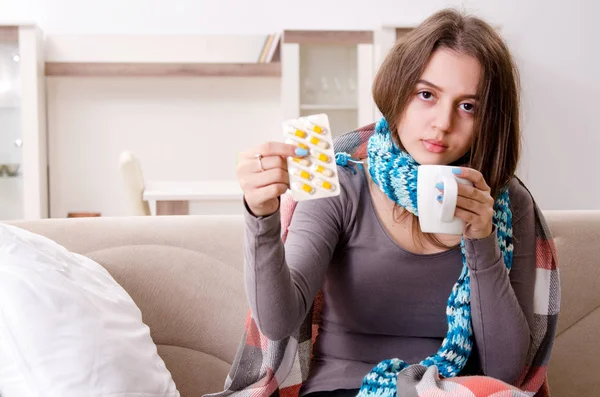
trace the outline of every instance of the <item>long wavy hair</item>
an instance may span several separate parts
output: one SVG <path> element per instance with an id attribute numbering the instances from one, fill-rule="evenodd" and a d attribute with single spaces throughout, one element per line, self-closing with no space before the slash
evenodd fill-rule
<path id="1" fill-rule="evenodd" d="M 417 84 L 434 52 L 439 49 L 447 49 L 473 57 L 479 61 L 482 71 L 477 94 L 481 101 L 475 112 L 474 138 L 470 149 L 463 159 L 464 163 L 482 173 L 495 199 L 514 176 L 520 156 L 520 122 L 519 113 L 520 99 L 519 76 L 517 68 L 506 44 L 494 28 L 482 19 L 462 13 L 453 9 L 444 9 L 432 15 L 397 41 L 382 63 L 375 78 L 372 91 L 375 103 L 387 121 L 394 141 L 402 148 L 397 129 L 398 124 Z M 435 236 L 421 233 L 417 218 L 413 217 L 413 237 L 425 236 L 431 243 L 445 247 Z"/>

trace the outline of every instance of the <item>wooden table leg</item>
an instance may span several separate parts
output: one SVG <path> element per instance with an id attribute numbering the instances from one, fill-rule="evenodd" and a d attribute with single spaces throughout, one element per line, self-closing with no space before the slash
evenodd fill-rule
<path id="1" fill-rule="evenodd" d="M 189 215 L 189 201 L 156 201 L 156 215 Z"/>

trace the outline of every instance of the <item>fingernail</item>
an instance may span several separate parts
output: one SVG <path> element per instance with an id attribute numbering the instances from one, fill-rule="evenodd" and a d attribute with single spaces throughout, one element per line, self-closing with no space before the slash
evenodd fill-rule
<path id="1" fill-rule="evenodd" d="M 452 171 L 453 174 L 461 174 L 462 170 L 459 168 L 453 168 Z"/>
<path id="2" fill-rule="evenodd" d="M 439 183 L 436 183 L 435 187 L 440 190 L 443 190 L 444 188 L 444 186 L 442 182 L 437 182 Z"/>
<path id="3" fill-rule="evenodd" d="M 443 195 L 438 195 L 436 199 L 437 199 L 437 201 L 441 203 L 443 200 Z"/>
<path id="4" fill-rule="evenodd" d="M 308 155 L 308 151 L 306 149 L 302 148 L 296 148 L 295 150 L 295 154 L 299 156 L 304 156 Z"/>

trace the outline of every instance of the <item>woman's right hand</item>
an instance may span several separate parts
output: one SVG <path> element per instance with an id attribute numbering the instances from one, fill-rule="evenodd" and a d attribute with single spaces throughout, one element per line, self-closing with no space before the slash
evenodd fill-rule
<path id="1" fill-rule="evenodd" d="M 239 155 L 238 164 L 236 170 L 237 177 L 244 194 L 244 198 L 251 212 L 256 216 L 267 216 L 277 212 L 279 205 L 278 197 L 286 192 L 289 187 L 289 177 L 287 163 L 287 156 L 302 157 L 309 155 L 307 151 L 294 145 L 278 142 L 268 142 Z"/>

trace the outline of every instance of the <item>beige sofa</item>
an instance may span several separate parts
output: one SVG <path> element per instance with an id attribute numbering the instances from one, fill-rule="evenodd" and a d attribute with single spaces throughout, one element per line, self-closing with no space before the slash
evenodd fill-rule
<path id="1" fill-rule="evenodd" d="M 146 323 L 150 326 L 153 338 L 183 397 L 198 397 L 205 393 L 221 390 L 241 336 L 247 312 L 243 280 L 242 253 L 243 221 L 239 216 L 182 216 L 175 217 L 86 218 L 12 222 L 18 226 L 49 237 L 73 251 L 86 255 L 105 266 L 130 294 L 142 311 Z M 549 372 L 552 396 L 600 396 L 600 211 L 547 211 L 546 217 L 555 236 L 558 250 L 562 284 L 562 308 L 558 332 Z"/>

